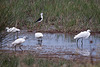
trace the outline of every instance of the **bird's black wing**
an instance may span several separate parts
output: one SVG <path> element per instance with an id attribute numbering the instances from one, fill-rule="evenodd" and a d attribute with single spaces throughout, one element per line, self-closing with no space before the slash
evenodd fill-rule
<path id="1" fill-rule="evenodd" d="M 41 17 L 36 21 L 35 22 L 35 23 L 41 20 L 42 18 Z"/>

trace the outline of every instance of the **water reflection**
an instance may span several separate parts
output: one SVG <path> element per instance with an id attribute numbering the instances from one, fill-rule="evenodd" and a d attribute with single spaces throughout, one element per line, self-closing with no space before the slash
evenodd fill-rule
<path id="1" fill-rule="evenodd" d="M 36 44 L 41 46 L 42 44 L 42 38 L 38 38 L 37 42 L 39 42 Z"/>
<path id="2" fill-rule="evenodd" d="M 37 44 L 42 45 L 42 48 L 44 50 L 41 51 L 42 53 L 45 52 L 43 53 L 48 52 L 53 52 L 54 53 L 59 52 L 63 53 L 61 52 L 71 51 L 75 53 L 77 48 L 76 42 L 77 41 L 73 39 L 75 38 L 73 38 L 75 34 L 71 34 L 73 35 L 66 33 L 67 34 L 60 33 L 56 33 L 52 34 L 48 33 L 43 33 L 44 37 L 43 36 L 42 42 L 40 39 L 37 43 L 37 39 L 35 37 L 35 32 L 30 32 L 22 31 L 21 33 L 20 31 L 19 38 L 25 36 L 29 37 L 28 38 L 23 44 L 24 46 L 28 46 L 29 47 L 23 49 L 26 50 L 26 49 L 30 50 L 28 49 L 33 50 L 38 50 L 35 48 L 39 48 L 37 47 L 41 48 L 40 46 L 37 46 Z M 100 34 L 95 34 L 97 35 L 92 35 L 87 39 L 83 39 L 83 44 L 84 42 L 83 47 L 83 49 L 89 51 L 94 48 L 95 49 L 97 49 L 97 45 L 100 45 Z M 11 44 L 13 42 L 13 38 L 12 34 L 8 34 L 2 41 L 2 44 Z M 79 47 L 81 47 L 81 41 L 79 41 Z M 95 55 L 96 54 L 96 50 L 93 54 Z M 92 41 L 92 43 L 89 42 Z"/>

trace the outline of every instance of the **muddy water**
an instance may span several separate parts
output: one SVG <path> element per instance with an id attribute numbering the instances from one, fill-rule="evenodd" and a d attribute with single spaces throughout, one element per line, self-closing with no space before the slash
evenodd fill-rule
<path id="1" fill-rule="evenodd" d="M 65 33 L 67 34 L 59 33 L 52 33 L 54 34 L 48 33 L 43 33 L 44 36 L 42 40 L 43 40 L 42 42 L 42 46 L 36 45 L 38 44 L 37 40 L 34 35 L 36 33 L 34 32 L 28 32 L 24 30 L 20 32 L 19 34 L 19 38 L 25 36 L 29 37 L 28 38 L 22 45 L 23 45 L 22 49 L 24 50 L 37 51 L 35 52 L 40 53 L 41 56 L 44 56 L 48 54 L 53 57 L 53 56 L 60 57 L 69 58 L 69 55 L 76 54 L 82 55 L 85 56 L 89 56 L 90 54 L 94 55 L 98 55 L 99 57 L 100 51 L 100 34 L 91 35 L 88 39 L 84 39 L 83 42 L 83 50 L 80 45 L 81 45 L 81 40 L 79 40 L 79 49 L 76 44 L 76 40 L 75 40 L 72 38 L 76 35 L 75 34 L 71 34 Z M 5 45 L 11 45 L 11 44 L 14 40 L 13 33 L 9 33 L 4 39 L 3 37 L 2 44 Z M 1 49 L 8 49 L 12 50 L 10 48 L 6 47 Z M 17 50 L 20 50 L 18 47 Z M 88 55 L 83 55 L 83 54 L 87 54 Z M 95 49 L 94 50 L 94 51 L 91 50 Z"/>

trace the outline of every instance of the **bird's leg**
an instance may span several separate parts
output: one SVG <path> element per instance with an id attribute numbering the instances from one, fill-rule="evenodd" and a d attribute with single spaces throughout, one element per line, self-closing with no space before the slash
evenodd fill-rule
<path id="1" fill-rule="evenodd" d="M 16 37 L 16 32 L 15 31 L 13 36 L 15 41 Z"/>
<path id="2" fill-rule="evenodd" d="M 15 40 L 15 32 L 13 35 L 13 40 Z"/>
<path id="3" fill-rule="evenodd" d="M 40 28 L 40 21 L 38 24 L 38 31 Z"/>
<path id="4" fill-rule="evenodd" d="M 39 22 L 38 27 L 38 29 L 42 28 L 40 26 L 41 22 Z"/>
<path id="5" fill-rule="evenodd" d="M 81 47 L 83 50 L 83 39 L 82 37 L 81 43 Z"/>
<path id="6" fill-rule="evenodd" d="M 37 38 L 38 43 L 39 45 L 39 38 Z"/>
<path id="7" fill-rule="evenodd" d="M 20 45 L 19 48 L 23 51 Z"/>
<path id="8" fill-rule="evenodd" d="M 16 44 L 15 46 L 15 52 L 16 50 Z"/>
<path id="9" fill-rule="evenodd" d="M 40 47 L 42 44 L 42 36 L 40 39 Z"/>
<path id="10" fill-rule="evenodd" d="M 41 39 L 41 45 L 42 43 L 42 37 Z"/>
<path id="11" fill-rule="evenodd" d="M 40 38 L 42 37 L 38 38 L 38 45 L 40 45 L 41 47 L 42 42 L 42 38 Z"/>
<path id="12" fill-rule="evenodd" d="M 18 30 L 17 32 L 17 40 L 18 38 Z"/>

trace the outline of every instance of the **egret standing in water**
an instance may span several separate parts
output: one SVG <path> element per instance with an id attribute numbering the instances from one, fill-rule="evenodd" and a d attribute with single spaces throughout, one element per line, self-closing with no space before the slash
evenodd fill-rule
<path id="1" fill-rule="evenodd" d="M 23 36 L 25 37 L 21 38 L 16 39 L 13 43 L 12 41 L 12 46 L 15 47 L 15 52 L 16 50 L 16 46 L 20 46 L 18 47 L 23 51 L 21 47 L 23 45 L 21 45 L 24 41 L 25 43 L 25 41 L 27 37 Z"/>
<path id="2" fill-rule="evenodd" d="M 87 39 L 90 35 L 90 30 L 88 30 L 86 31 L 80 32 L 79 34 L 75 35 L 74 39 L 77 39 L 77 48 L 78 46 L 78 40 L 82 38 L 81 43 L 82 43 L 81 46 L 82 48 L 83 44 L 83 38 Z"/>
<path id="3" fill-rule="evenodd" d="M 6 27 L 7 32 L 11 32 L 16 33 L 17 31 L 17 40 L 18 38 L 18 32 L 20 32 L 20 29 L 19 29 L 15 27 L 11 27 L 13 28 Z M 15 39 L 15 36 L 14 37 Z"/>
<path id="4" fill-rule="evenodd" d="M 36 39 L 37 37 L 38 43 L 41 47 L 42 42 L 43 34 L 39 32 L 35 33 L 35 35 Z"/>

